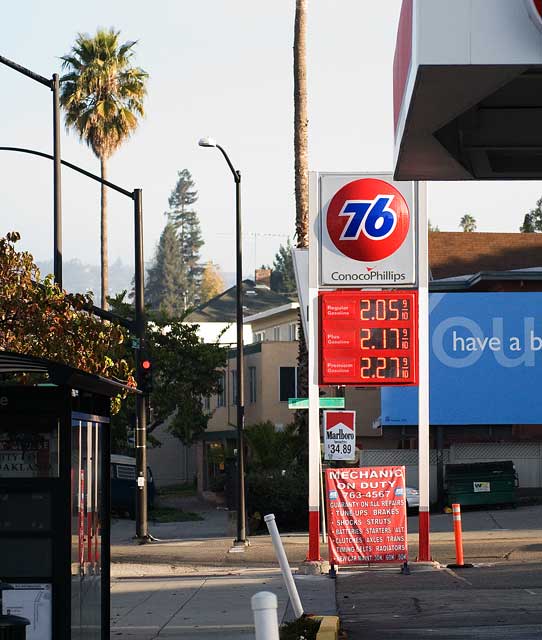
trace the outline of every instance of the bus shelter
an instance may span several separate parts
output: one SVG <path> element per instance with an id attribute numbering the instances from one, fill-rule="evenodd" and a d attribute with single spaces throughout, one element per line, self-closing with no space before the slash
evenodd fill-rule
<path id="1" fill-rule="evenodd" d="M 20 626 L 10 637 L 45 640 L 84 639 L 109 639 L 110 588 L 110 398 L 120 393 L 133 390 L 115 381 L 42 359 L 0 351 L 0 550 L 0 626 Z"/>

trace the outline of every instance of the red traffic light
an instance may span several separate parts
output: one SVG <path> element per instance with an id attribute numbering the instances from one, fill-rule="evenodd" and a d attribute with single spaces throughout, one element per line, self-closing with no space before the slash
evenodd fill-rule
<path id="1" fill-rule="evenodd" d="M 142 369 L 146 370 L 150 370 L 151 368 L 151 364 L 150 360 L 143 360 L 141 363 L 141 365 Z"/>

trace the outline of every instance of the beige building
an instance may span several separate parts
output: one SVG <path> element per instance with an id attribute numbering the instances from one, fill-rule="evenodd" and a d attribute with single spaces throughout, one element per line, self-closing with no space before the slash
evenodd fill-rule
<path id="1" fill-rule="evenodd" d="M 244 382 L 245 426 L 267 421 L 272 422 L 278 430 L 293 421 L 293 412 L 288 409 L 288 399 L 297 396 L 297 365 L 299 318 L 298 314 L 299 304 L 292 300 L 278 306 L 245 317 L 245 323 L 250 324 L 254 341 L 244 347 Z M 198 444 L 197 466 L 198 472 L 198 487 L 201 492 L 213 488 L 214 479 L 222 473 L 228 458 L 233 458 L 237 435 L 236 429 L 237 375 L 236 348 L 229 351 L 227 366 L 222 373 L 222 392 L 206 400 L 206 409 L 212 413 L 203 441 Z"/>

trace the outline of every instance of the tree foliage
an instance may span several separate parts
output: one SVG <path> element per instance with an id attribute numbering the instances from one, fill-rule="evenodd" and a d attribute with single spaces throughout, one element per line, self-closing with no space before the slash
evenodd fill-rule
<path id="1" fill-rule="evenodd" d="M 531 210 L 525 215 L 523 224 L 520 228 L 520 232 L 525 233 L 529 233 L 538 232 L 542 231 L 542 198 L 537 200 L 535 208 Z"/>
<path id="2" fill-rule="evenodd" d="M 160 423 L 173 414 L 169 427 L 170 432 L 184 443 L 189 444 L 200 439 L 207 426 L 210 415 L 203 409 L 203 398 L 218 393 L 221 377 L 221 370 L 226 364 L 227 349 L 216 343 L 204 343 L 197 334 L 198 325 L 188 325 L 178 321 L 169 323 L 162 322 L 154 324 L 149 332 L 149 351 L 154 363 L 154 389 L 150 399 L 154 411 L 153 422 Z"/>
<path id="3" fill-rule="evenodd" d="M 67 128 L 73 128 L 99 159 L 102 179 L 107 179 L 107 160 L 137 128 L 138 118 L 144 115 L 143 100 L 146 94 L 147 73 L 141 68 L 133 66 L 135 40 L 121 44 L 119 40 L 120 32 L 112 28 L 108 30 L 98 29 L 95 36 L 79 33 L 70 53 L 62 57 L 63 68 L 66 72 L 61 79 L 61 92 L 60 101 L 66 113 L 65 119 Z M 102 183 L 101 190 L 101 302 L 103 308 L 107 308 L 108 280 L 108 240 L 107 217 L 107 189 Z"/>
<path id="4" fill-rule="evenodd" d="M 288 238 L 286 246 L 280 245 L 279 249 L 275 256 L 273 264 L 273 270 L 271 276 L 271 289 L 278 292 L 285 293 L 291 293 L 296 291 L 296 285 L 292 252 L 292 246 Z"/>
<path id="5" fill-rule="evenodd" d="M 440 227 L 439 229 L 438 225 L 433 225 L 429 219 L 428 224 L 428 231 L 431 232 L 440 232 Z"/>
<path id="6" fill-rule="evenodd" d="M 146 94 L 146 82 L 148 75 L 143 69 L 132 65 L 136 41 L 129 41 L 121 44 L 119 40 L 120 32 L 112 28 L 108 30 L 98 29 L 95 36 L 79 33 L 70 53 L 61 57 L 66 74 L 61 78 L 61 102 L 66 112 L 66 123 L 68 127 L 73 127 L 99 158 L 109 158 L 135 130 L 138 124 L 138 116 L 144 116 L 143 98 Z"/>
<path id="7" fill-rule="evenodd" d="M 93 305 L 92 297 L 86 294 L 68 294 L 55 284 L 50 274 L 41 282 L 41 274 L 30 253 L 17 251 L 15 245 L 20 237 L 18 233 L 13 232 L 0 239 L 0 350 L 11 351 L 43 358 L 68 365 L 90 373 L 110 377 L 135 387 L 133 371 L 126 353 L 125 343 L 127 336 L 124 329 L 110 322 L 97 319 L 90 311 Z M 118 408 L 118 399 L 113 408 Z"/>
<path id="8" fill-rule="evenodd" d="M 250 455 L 250 468 L 259 470 L 290 469 L 295 462 L 304 445 L 300 440 L 295 425 L 291 424 L 286 426 L 284 430 L 277 431 L 274 424 L 270 421 L 249 425 L 244 432 Z"/>
<path id="9" fill-rule="evenodd" d="M 166 317 L 171 318 L 178 318 L 182 316 L 186 308 L 185 299 L 183 293 L 183 279 L 182 272 L 183 268 L 180 242 L 173 224 L 169 222 L 165 227 L 160 238 L 152 265 L 148 270 L 146 285 L 146 302 L 149 308 L 156 310 Z"/>
<path id="10" fill-rule="evenodd" d="M 209 261 L 204 266 L 201 280 L 200 293 L 200 298 L 199 303 L 202 304 L 223 292 L 225 289 L 225 283 L 219 272 L 218 266 Z"/>
<path id="11" fill-rule="evenodd" d="M 464 232 L 473 232 L 477 229 L 477 224 L 475 218 L 469 214 L 465 214 L 461 219 L 459 225 Z"/>
<path id="12" fill-rule="evenodd" d="M 193 206 L 197 200 L 197 192 L 191 174 L 186 168 L 178 172 L 178 178 L 169 198 L 169 210 L 166 214 L 170 222 L 174 225 L 180 242 L 181 260 L 182 264 L 180 278 L 182 285 L 181 295 L 185 298 L 187 307 L 194 306 L 197 302 L 198 291 L 201 279 L 200 250 L 204 243 L 201 234 L 198 216 Z"/>
<path id="13" fill-rule="evenodd" d="M 153 389 L 150 395 L 150 403 L 152 407 L 152 420 L 148 427 L 148 433 L 151 433 L 168 418 L 172 416 L 168 427 L 171 433 L 184 443 L 189 444 L 199 439 L 206 428 L 210 415 L 203 409 L 203 399 L 218 392 L 221 378 L 221 369 L 226 366 L 227 348 L 215 343 L 204 343 L 198 336 L 198 326 L 184 323 L 153 315 L 150 320 L 147 333 L 147 347 L 153 370 Z M 126 432 L 131 420 L 130 413 L 135 410 L 128 405 L 124 415 L 112 424 L 116 443 L 126 443 Z M 112 308 L 118 314 L 128 318 L 133 316 L 132 306 L 125 302 L 126 291 L 110 300 Z"/>

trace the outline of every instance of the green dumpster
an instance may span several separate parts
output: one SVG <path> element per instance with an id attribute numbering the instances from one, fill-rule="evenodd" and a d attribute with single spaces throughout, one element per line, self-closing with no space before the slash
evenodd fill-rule
<path id="1" fill-rule="evenodd" d="M 445 483 L 447 499 L 447 504 L 459 503 L 463 506 L 476 505 L 485 505 L 508 504 L 515 506 L 517 502 L 517 488 L 518 482 L 516 470 L 512 461 L 490 462 L 462 464 L 446 464 L 446 479 Z"/>

